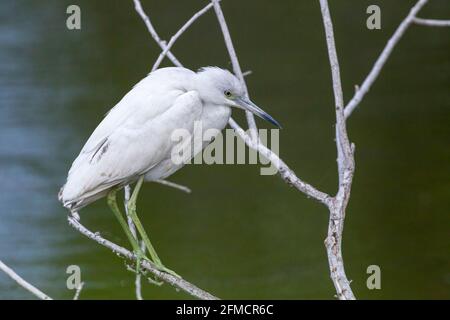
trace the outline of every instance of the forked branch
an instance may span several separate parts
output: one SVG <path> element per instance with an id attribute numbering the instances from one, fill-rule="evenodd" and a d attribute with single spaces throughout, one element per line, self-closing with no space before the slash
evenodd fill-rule
<path id="1" fill-rule="evenodd" d="M 29 283 L 21 277 L 13 270 L 10 268 L 0 260 L 0 269 L 12 279 L 17 282 L 18 286 L 19 285 L 34 295 L 38 298 L 44 300 L 53 300 L 49 296 L 34 286 Z"/>
<path id="2" fill-rule="evenodd" d="M 141 270 L 149 272 L 161 280 L 185 292 L 194 297 L 205 300 L 216 300 L 218 298 L 179 277 L 177 277 L 165 272 L 161 272 L 153 263 L 144 259 L 141 259 Z M 118 255 L 136 263 L 137 259 L 133 253 L 126 249 L 104 238 L 98 233 L 94 233 L 81 224 L 79 220 L 72 216 L 68 216 L 68 220 L 69 224 L 85 236 L 106 247 Z"/>
<path id="3" fill-rule="evenodd" d="M 344 112 L 344 104 L 340 73 L 340 69 L 335 44 L 333 27 L 327 0 L 320 0 L 320 4 L 325 32 L 331 70 L 334 96 L 335 102 L 336 124 L 336 135 L 338 172 L 339 182 L 338 193 L 333 199 L 332 203 L 329 207 L 330 212 L 328 234 L 325 243 L 327 249 L 331 278 L 335 286 L 338 298 L 347 300 L 355 298 L 344 270 L 344 266 L 342 254 L 342 238 L 346 208 L 350 197 L 352 183 L 354 172 L 354 161 L 353 150 L 348 137 Z"/>
<path id="4" fill-rule="evenodd" d="M 363 83 L 356 92 L 345 108 L 345 117 L 348 118 L 366 95 L 377 78 L 389 57 L 396 45 L 404 34 L 411 24 L 417 20 L 416 15 L 427 2 L 429 0 L 419 0 L 412 8 L 409 13 L 396 29 L 396 30 L 387 43 L 385 47 L 373 66 L 368 75 L 363 82 Z"/>

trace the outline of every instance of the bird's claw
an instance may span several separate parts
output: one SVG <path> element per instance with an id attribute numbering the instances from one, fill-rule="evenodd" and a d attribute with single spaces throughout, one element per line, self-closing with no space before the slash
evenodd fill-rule
<path id="1" fill-rule="evenodd" d="M 181 278 L 181 276 L 176 273 L 176 272 L 166 267 L 161 263 L 156 263 L 152 261 L 157 269 L 162 272 L 167 273 L 176 277 Z"/>
<path id="2" fill-rule="evenodd" d="M 166 267 L 161 263 L 157 263 L 149 258 L 150 257 L 144 256 L 142 258 L 153 264 L 158 271 L 170 274 L 176 277 L 181 278 L 181 276 L 179 275 L 174 271 Z"/>
<path id="3" fill-rule="evenodd" d="M 136 205 L 134 204 L 128 204 L 127 207 L 127 211 L 131 213 L 132 212 L 136 212 Z"/>
<path id="4" fill-rule="evenodd" d="M 141 250 L 137 250 L 133 252 L 136 257 L 136 274 L 139 274 L 141 270 L 141 261 L 144 259 L 148 259 L 145 255 Z"/>

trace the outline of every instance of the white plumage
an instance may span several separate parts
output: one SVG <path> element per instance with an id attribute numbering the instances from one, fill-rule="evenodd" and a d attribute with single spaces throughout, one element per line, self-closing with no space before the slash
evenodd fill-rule
<path id="1" fill-rule="evenodd" d="M 212 128 L 221 130 L 226 126 L 231 114 L 231 107 L 237 107 L 249 110 L 278 126 L 276 121 L 245 98 L 243 87 L 237 78 L 228 71 L 214 67 L 203 68 L 196 73 L 186 68 L 161 68 L 150 74 L 129 91 L 116 106 L 114 106 L 93 132 L 69 170 L 67 181 L 59 193 L 59 198 L 65 206 L 73 210 L 77 210 L 106 195 L 111 188 L 123 186 L 135 181 L 143 175 L 147 182 L 166 178 L 182 167 L 182 165 L 175 165 L 171 159 L 171 151 L 177 142 L 171 139 L 172 131 L 182 128 L 193 134 L 195 121 L 201 121 L 203 130 Z M 193 150 L 193 156 L 201 150 Z"/>

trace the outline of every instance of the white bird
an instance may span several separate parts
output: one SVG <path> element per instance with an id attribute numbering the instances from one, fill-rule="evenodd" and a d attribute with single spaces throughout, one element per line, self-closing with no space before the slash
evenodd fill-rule
<path id="1" fill-rule="evenodd" d="M 136 85 L 114 106 L 97 127 L 87 141 L 70 168 L 66 182 L 59 194 L 59 200 L 72 211 L 76 211 L 102 197 L 108 196 L 108 203 L 124 229 L 138 258 L 145 257 L 131 233 L 116 203 L 116 191 L 126 185 L 138 181 L 129 202 L 129 212 L 149 252 L 153 262 L 162 270 L 173 273 L 162 264 L 138 218 L 135 209 L 137 196 L 143 181 L 152 181 L 164 179 L 181 168 L 183 164 L 176 164 L 171 160 L 172 150 L 178 142 L 170 138 L 175 129 L 184 129 L 194 136 L 194 122 L 200 121 L 203 130 L 213 129 L 222 130 L 226 125 L 231 115 L 231 108 L 235 107 L 247 110 L 279 127 L 278 122 L 254 104 L 246 97 L 244 88 L 238 79 L 228 71 L 217 67 L 208 67 L 200 69 L 197 73 L 185 68 L 172 67 L 159 69 L 151 73 Z M 204 142 L 199 149 L 192 151 L 191 158 L 208 144 Z"/>

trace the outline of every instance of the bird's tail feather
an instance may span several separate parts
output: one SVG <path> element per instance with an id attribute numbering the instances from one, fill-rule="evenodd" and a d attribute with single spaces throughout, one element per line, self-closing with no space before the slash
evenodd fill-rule
<path id="1" fill-rule="evenodd" d="M 66 184 L 61 188 L 58 194 L 58 199 L 63 205 L 63 206 L 72 211 L 77 211 L 84 207 L 101 198 L 107 195 L 111 188 L 115 186 L 115 184 L 105 184 L 93 190 L 84 193 L 75 197 L 69 197 L 64 193 Z"/>

